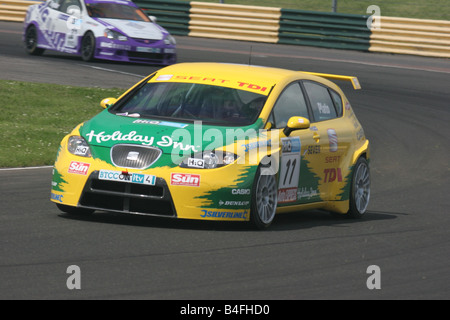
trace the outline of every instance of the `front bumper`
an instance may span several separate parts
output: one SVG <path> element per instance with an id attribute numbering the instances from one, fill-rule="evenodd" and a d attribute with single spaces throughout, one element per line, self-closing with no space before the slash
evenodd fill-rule
<path id="1" fill-rule="evenodd" d="M 154 185 L 147 185 L 129 182 L 100 180 L 99 175 L 100 170 L 113 170 L 120 173 L 124 170 L 97 159 L 86 159 L 64 153 L 59 155 L 54 167 L 51 196 L 53 202 L 75 207 L 122 213 L 177 218 L 188 219 L 234 221 L 246 221 L 250 219 L 251 192 L 256 166 L 231 165 L 215 169 L 188 169 L 177 167 L 164 167 L 142 170 L 128 169 L 126 172 L 156 176 Z M 71 170 L 74 162 L 86 170 Z M 190 177 L 194 182 L 189 181 Z"/>
<path id="2" fill-rule="evenodd" d="M 117 61 L 168 65 L 176 63 L 177 58 L 175 45 L 165 45 L 163 41 L 152 41 L 151 39 L 149 43 L 142 42 L 147 40 L 129 38 L 128 41 L 111 40 L 104 37 L 100 37 L 96 39 L 96 47 L 95 58 L 100 59 Z"/>
<path id="3" fill-rule="evenodd" d="M 137 214 L 162 216 L 171 217 L 177 217 L 176 212 L 169 189 L 165 180 L 161 178 L 156 179 L 155 185 L 149 185 L 130 183 L 102 180 L 99 179 L 99 171 L 93 171 L 90 175 L 86 182 L 81 195 L 78 206 L 84 208 L 117 212 Z"/>

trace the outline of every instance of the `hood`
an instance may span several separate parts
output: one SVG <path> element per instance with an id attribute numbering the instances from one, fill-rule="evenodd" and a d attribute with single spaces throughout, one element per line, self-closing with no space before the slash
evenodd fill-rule
<path id="1" fill-rule="evenodd" d="M 138 21 L 103 18 L 93 18 L 98 21 L 103 22 L 106 26 L 113 27 L 119 30 L 127 36 L 133 38 L 146 39 L 157 40 L 161 40 L 165 37 L 163 33 L 159 26 L 151 22 Z"/>
<path id="2" fill-rule="evenodd" d="M 186 123 L 164 120 L 136 118 L 111 114 L 107 109 L 82 125 L 80 129 L 80 133 L 90 146 L 94 146 L 110 148 L 117 144 L 133 144 L 149 146 L 160 148 L 164 154 L 190 154 L 202 151 L 206 149 L 214 149 L 236 141 L 242 138 L 247 139 L 252 139 L 256 137 L 258 130 L 261 126 L 262 121 L 258 120 L 255 124 L 247 127 L 225 127 L 206 125 L 200 122 L 192 123 Z"/>

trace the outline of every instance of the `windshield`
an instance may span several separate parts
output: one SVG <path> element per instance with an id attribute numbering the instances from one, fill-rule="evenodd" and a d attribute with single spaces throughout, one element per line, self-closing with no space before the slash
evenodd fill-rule
<path id="1" fill-rule="evenodd" d="M 86 5 L 89 16 L 95 18 L 101 18 L 122 19 L 129 20 L 150 22 L 149 18 L 139 9 L 131 6 L 119 4 L 111 3 L 87 3 Z"/>
<path id="2" fill-rule="evenodd" d="M 223 87 L 209 85 L 190 83 L 164 82 L 147 83 L 137 90 L 133 92 L 117 103 L 109 110 L 119 115 L 135 117 L 150 118 L 162 118 L 181 121 L 185 120 L 190 121 L 200 120 L 209 123 L 224 126 L 239 126 L 250 125 L 256 121 L 266 100 L 266 96 L 247 91 Z"/>

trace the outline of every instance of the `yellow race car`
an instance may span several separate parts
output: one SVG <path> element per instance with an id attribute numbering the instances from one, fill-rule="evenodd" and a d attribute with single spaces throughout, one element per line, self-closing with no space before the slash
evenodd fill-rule
<path id="1" fill-rule="evenodd" d="M 105 109 L 93 118 L 79 125 L 63 139 L 58 151 L 53 172 L 51 199 L 63 211 L 69 213 L 91 213 L 95 210 L 188 219 L 235 221 L 251 221 L 259 230 L 268 227 L 277 213 L 292 212 L 311 209 L 322 209 L 359 218 L 366 212 L 370 197 L 369 142 L 348 100 L 340 88 L 328 79 L 351 81 L 355 89 L 361 88 L 356 77 L 312 73 L 257 66 L 214 63 L 182 63 L 163 68 L 145 78 L 127 91 L 121 97 L 104 99 L 101 104 Z"/>

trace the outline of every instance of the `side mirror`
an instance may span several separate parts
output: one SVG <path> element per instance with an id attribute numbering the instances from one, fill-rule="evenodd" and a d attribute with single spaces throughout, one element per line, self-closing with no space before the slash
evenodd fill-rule
<path id="1" fill-rule="evenodd" d="M 289 136 L 292 131 L 304 129 L 308 129 L 310 126 L 310 122 L 307 118 L 294 116 L 290 118 L 286 126 L 283 131 L 286 136 Z"/>
<path id="2" fill-rule="evenodd" d="M 273 128 L 273 124 L 269 121 L 268 121 L 265 126 L 264 129 L 265 130 L 269 131 L 270 130 Z"/>
<path id="3" fill-rule="evenodd" d="M 117 100 L 116 98 L 107 98 L 103 99 L 100 103 L 100 106 L 105 109 L 106 109 L 115 104 Z"/>
<path id="4" fill-rule="evenodd" d="M 157 22 L 157 18 L 155 16 L 149 15 L 148 16 L 151 21 L 152 22 L 156 24 Z"/>
<path id="5" fill-rule="evenodd" d="M 66 10 L 66 13 L 71 16 L 75 17 L 76 19 L 80 19 L 81 17 L 81 10 L 79 6 L 75 5 L 69 5 Z"/>

